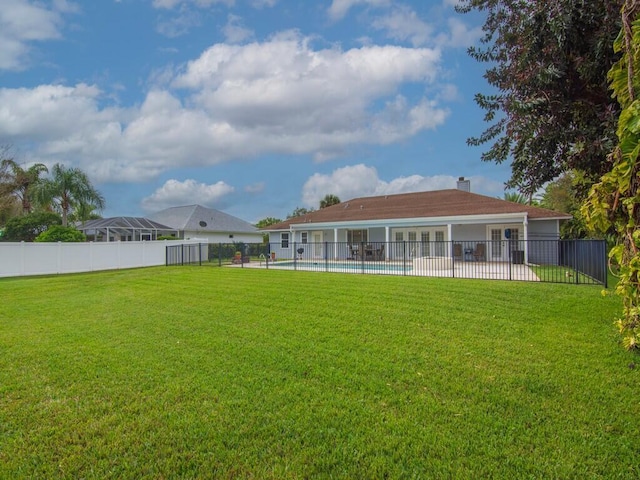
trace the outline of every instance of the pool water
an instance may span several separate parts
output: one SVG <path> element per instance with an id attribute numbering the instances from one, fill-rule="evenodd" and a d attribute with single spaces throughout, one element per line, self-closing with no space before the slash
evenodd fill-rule
<path id="1" fill-rule="evenodd" d="M 326 262 L 321 260 L 319 261 L 281 261 L 269 264 L 269 268 L 305 269 L 333 271 L 384 272 L 410 272 L 413 266 L 407 265 L 403 265 L 383 263 L 363 263 L 355 261 L 351 262 L 342 262 L 330 261 Z"/>

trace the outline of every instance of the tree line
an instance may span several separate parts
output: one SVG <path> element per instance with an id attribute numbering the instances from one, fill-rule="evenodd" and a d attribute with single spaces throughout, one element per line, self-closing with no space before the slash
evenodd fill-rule
<path id="1" fill-rule="evenodd" d="M 484 119 L 490 125 L 480 135 L 467 139 L 470 146 L 489 146 L 482 155 L 482 161 L 500 163 L 511 162 L 511 177 L 506 185 L 529 198 L 546 186 L 553 186 L 547 192 L 557 198 L 564 198 L 574 217 L 573 228 L 580 234 L 602 235 L 612 243 L 609 257 L 612 271 L 618 275 L 616 291 L 623 299 L 623 313 L 617 323 L 627 349 L 640 348 L 640 194 L 639 190 L 640 122 L 640 0 L 564 0 L 542 1 L 504 0 L 461 0 L 456 8 L 460 13 L 479 12 L 485 15 L 481 45 L 468 50 L 472 57 L 489 65 L 484 75 L 494 92 L 476 94 L 475 101 L 485 112 Z"/>
<path id="2" fill-rule="evenodd" d="M 10 146 L 0 147 L 0 226 L 3 226 L 1 240 L 6 241 L 82 241 L 85 237 L 69 223 L 99 218 L 98 212 L 105 208 L 105 200 L 101 193 L 94 187 L 86 174 L 78 168 L 70 168 L 58 163 L 49 170 L 43 163 L 36 163 L 26 168 L 11 158 Z"/>

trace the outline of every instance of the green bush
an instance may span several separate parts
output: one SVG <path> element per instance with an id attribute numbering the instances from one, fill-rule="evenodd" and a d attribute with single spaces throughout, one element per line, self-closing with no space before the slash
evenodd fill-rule
<path id="1" fill-rule="evenodd" d="M 179 240 L 178 238 L 172 235 L 164 235 L 163 236 L 159 236 L 158 235 L 157 240 Z"/>
<path id="2" fill-rule="evenodd" d="M 80 231 L 73 227 L 58 225 L 54 225 L 38 235 L 35 240 L 37 242 L 82 242 L 86 241 L 86 236 Z"/>
<path id="3" fill-rule="evenodd" d="M 61 219 L 57 214 L 49 212 L 40 212 L 23 215 L 25 216 L 14 217 L 7 221 L 2 241 L 13 242 L 23 241 L 30 242 L 34 241 L 37 236 L 48 229 L 51 225 L 61 225 Z"/>

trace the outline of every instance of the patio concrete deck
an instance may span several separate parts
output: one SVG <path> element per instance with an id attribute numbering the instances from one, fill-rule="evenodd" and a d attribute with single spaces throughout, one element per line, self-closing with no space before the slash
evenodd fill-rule
<path id="1" fill-rule="evenodd" d="M 527 265 L 504 262 L 453 262 L 449 259 L 444 259 L 448 261 L 414 262 L 392 262 L 370 261 L 337 262 L 320 260 L 314 261 L 299 261 L 294 264 L 290 262 L 283 262 L 269 263 L 268 268 L 265 262 L 258 263 L 254 262 L 232 266 L 238 268 L 267 268 L 330 272 L 339 273 L 360 273 L 394 275 L 487 279 L 532 281 L 540 281 L 539 277 Z"/>

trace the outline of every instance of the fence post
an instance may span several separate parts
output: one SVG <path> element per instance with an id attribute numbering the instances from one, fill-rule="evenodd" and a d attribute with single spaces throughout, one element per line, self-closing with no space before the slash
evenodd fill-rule
<path id="1" fill-rule="evenodd" d="M 403 241 L 403 276 L 406 276 L 406 262 L 407 258 L 406 253 L 406 241 Z"/>
<path id="2" fill-rule="evenodd" d="M 455 264 L 454 240 L 452 240 L 454 239 L 450 240 L 449 252 L 451 252 L 452 266 L 452 278 L 455 278 L 455 270 L 456 262 Z M 462 261 L 464 261 L 464 245 L 465 244 L 461 243 L 462 255 Z"/>
<path id="3" fill-rule="evenodd" d="M 326 240 L 324 243 L 324 248 L 325 266 L 325 272 L 327 272 L 329 271 L 328 254 L 328 243 Z"/>
<path id="4" fill-rule="evenodd" d="M 606 240 L 600 240 L 601 245 L 603 254 L 602 256 L 603 260 L 603 278 L 604 288 L 608 288 L 608 264 L 607 257 Z"/>

